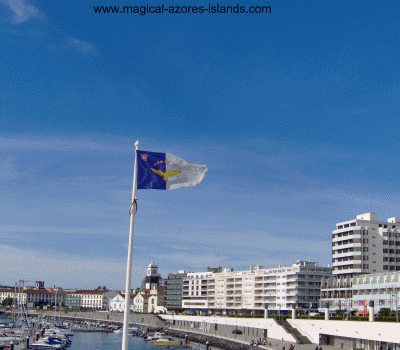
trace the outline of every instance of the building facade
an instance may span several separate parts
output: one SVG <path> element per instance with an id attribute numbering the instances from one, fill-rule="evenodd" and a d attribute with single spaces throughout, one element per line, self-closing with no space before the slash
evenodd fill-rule
<path id="1" fill-rule="evenodd" d="M 33 289 L 15 290 L 7 289 L 5 290 L 0 290 L 0 303 L 7 298 L 11 298 L 16 300 L 16 304 L 21 304 L 28 308 L 34 308 L 40 306 L 60 306 L 63 302 L 63 297 L 64 293 L 60 292 L 54 292 L 43 289 L 39 290 Z"/>
<path id="2" fill-rule="evenodd" d="M 188 271 L 182 270 L 174 273 L 168 274 L 168 278 L 164 282 L 164 294 L 165 306 L 167 310 L 172 312 L 181 313 L 182 311 L 182 302 L 183 284 L 183 280 L 187 278 Z"/>
<path id="3" fill-rule="evenodd" d="M 114 291 L 100 290 L 79 290 L 69 293 L 65 293 L 64 298 L 64 304 L 66 308 L 75 310 L 86 309 L 109 310 L 109 301 L 118 294 Z"/>
<path id="4" fill-rule="evenodd" d="M 356 219 L 338 223 L 336 225 L 336 229 L 332 231 L 332 262 L 333 274 L 331 279 L 327 280 L 321 291 L 321 307 L 328 306 L 334 309 L 360 309 L 354 307 L 353 301 L 353 294 L 356 290 L 352 287 L 356 280 L 358 287 L 360 281 L 367 280 L 367 277 L 358 278 L 357 276 L 371 274 L 378 276 L 383 273 L 389 272 L 400 271 L 400 218 L 393 217 L 385 221 L 378 221 L 377 213 L 364 213 L 356 216 Z M 362 303 L 361 299 L 358 301 L 354 300 L 354 302 Z"/>
<path id="5" fill-rule="evenodd" d="M 109 311 L 124 312 L 125 310 L 125 294 L 123 293 L 118 293 L 117 295 L 110 299 L 109 304 Z M 131 295 L 130 300 L 130 310 L 133 311 L 134 311 L 133 303 L 134 299 L 136 296 L 135 295 Z"/>
<path id="6" fill-rule="evenodd" d="M 390 272 L 357 275 L 351 278 L 344 279 L 334 276 L 326 281 L 326 283 L 321 290 L 321 307 L 327 307 L 332 310 L 344 309 L 353 312 L 362 311 L 366 311 L 370 301 L 374 301 L 374 307 L 376 312 L 383 308 L 388 308 L 394 311 L 398 310 L 400 306 L 400 271 L 392 271 Z"/>
<path id="7" fill-rule="evenodd" d="M 377 273 L 388 271 L 400 271 L 400 218 L 393 217 L 385 221 L 377 221 L 377 213 L 368 213 L 357 215 L 356 219 L 335 224 L 336 228 L 332 233 L 332 261 L 333 275 L 344 277 L 348 276 L 352 277 L 358 274 Z"/>
<path id="8" fill-rule="evenodd" d="M 226 314 L 249 312 L 262 312 L 265 308 L 275 313 L 281 311 L 318 309 L 319 303 L 321 282 L 328 279 L 331 275 L 331 267 L 320 267 L 314 262 L 298 261 L 289 267 L 280 266 L 276 268 L 264 269 L 260 266 L 252 266 L 246 271 L 235 271 L 229 268 L 216 272 L 188 273 L 187 279 L 183 280 L 183 292 L 182 307 L 190 312 Z"/>

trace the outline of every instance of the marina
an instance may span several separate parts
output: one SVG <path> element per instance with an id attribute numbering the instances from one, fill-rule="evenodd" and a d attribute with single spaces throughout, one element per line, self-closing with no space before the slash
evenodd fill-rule
<path id="1" fill-rule="evenodd" d="M 43 350 L 44 349 L 65 349 L 67 348 L 71 350 L 94 349 L 104 350 L 117 348 L 121 346 L 122 338 L 122 330 L 120 326 L 88 321 L 81 321 L 60 323 L 54 323 L 48 318 L 33 318 L 29 320 L 26 327 L 14 327 L 15 321 L 10 317 L 6 317 L 3 315 L 0 319 L 0 349 L 10 350 L 31 349 Z M 184 349 L 199 350 L 205 348 L 200 344 L 184 345 L 182 340 L 170 337 L 165 332 L 155 332 L 146 327 L 134 327 L 132 324 L 129 328 L 128 347 L 129 350 L 147 350 L 163 348 L 174 349 Z"/>

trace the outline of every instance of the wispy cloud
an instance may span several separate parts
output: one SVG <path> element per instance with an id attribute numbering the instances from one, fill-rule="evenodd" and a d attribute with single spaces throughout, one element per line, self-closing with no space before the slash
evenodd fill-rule
<path id="1" fill-rule="evenodd" d="M 22 23 L 32 18 L 39 18 L 43 17 L 42 13 L 35 7 L 24 0 L 1 0 L 1 3 L 10 9 L 13 13 L 12 22 L 16 24 Z"/>
<path id="2" fill-rule="evenodd" d="M 117 234 L 121 234 L 121 229 L 113 227 L 101 228 L 71 228 L 49 227 L 29 226 L 11 225 L 0 225 L 0 233 L 13 232 L 23 232 L 27 233 L 29 232 L 34 233 L 38 232 L 47 233 L 52 233 L 75 234 L 100 234 L 98 233 L 105 234 L 109 234 L 113 235 Z"/>
<path id="3" fill-rule="evenodd" d="M 0 263 L 3 271 L 2 275 L 3 283 L 8 283 L 22 278 L 35 280 L 40 279 L 52 284 L 64 285 L 66 279 L 76 280 L 76 285 L 82 285 L 82 280 L 89 287 L 99 284 L 101 280 L 110 287 L 118 286 L 122 285 L 124 272 L 124 261 L 108 260 L 96 258 L 82 258 L 57 252 L 53 254 L 45 253 L 35 250 L 28 250 L 20 249 L 5 245 L 0 245 Z M 137 269 L 139 273 L 144 269 Z M 112 277 L 118 274 L 118 278 Z"/>
<path id="4" fill-rule="evenodd" d="M 25 0 L 0 0 L 0 3 L 9 9 L 11 13 L 11 17 L 10 22 L 14 24 L 20 24 L 29 20 L 30 19 L 42 19 L 46 16 L 36 7 L 29 3 Z M 97 47 L 82 40 L 77 38 L 72 37 L 62 31 L 58 28 L 54 26 L 50 25 L 46 31 L 56 33 L 61 37 L 61 42 L 58 44 L 62 47 L 66 47 L 70 49 L 84 53 L 84 54 L 96 57 L 100 55 L 100 53 Z M 32 33 L 32 27 L 29 33 Z"/>
<path id="5" fill-rule="evenodd" d="M 67 43 L 67 45 L 83 53 L 96 57 L 100 55 L 99 51 L 98 50 L 95 46 L 88 43 L 82 40 L 75 38 L 74 38 L 67 35 L 65 36 Z"/>
<path id="6" fill-rule="evenodd" d="M 63 253 L 59 251 L 47 252 L 35 249 L 23 249 L 17 248 L 7 245 L 0 245 L 0 265 L 2 268 L 2 273 L 0 277 L 0 284 L 12 284 L 19 279 L 38 280 L 43 280 L 48 285 L 56 285 L 65 287 L 86 288 L 92 288 L 101 284 L 113 289 L 121 289 L 125 284 L 126 265 L 125 256 L 120 259 L 107 259 L 103 257 L 95 257 L 91 256 L 81 257 L 76 255 Z M 145 275 L 146 267 L 150 261 L 147 259 L 138 260 L 136 257 L 132 269 L 132 286 L 138 286 Z"/>
<path id="7" fill-rule="evenodd" d="M 8 138 L 0 137 L 0 150 L 5 151 L 27 151 L 31 150 L 36 151 L 52 151 L 71 152 L 84 151 L 84 150 L 108 152 L 119 152 L 124 151 L 120 148 L 104 144 L 83 140 L 66 140 L 58 138 L 48 138 L 44 139 L 30 138 Z"/>

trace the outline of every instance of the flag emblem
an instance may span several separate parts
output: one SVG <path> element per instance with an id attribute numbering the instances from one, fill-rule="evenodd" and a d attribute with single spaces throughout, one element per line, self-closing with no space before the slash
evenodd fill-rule
<path id="1" fill-rule="evenodd" d="M 207 167 L 204 165 L 199 165 L 191 163 L 184 159 L 168 153 L 147 152 L 138 150 L 137 164 L 138 174 L 137 189 L 171 189 L 195 186 L 201 183 L 207 175 Z"/>
<path id="2" fill-rule="evenodd" d="M 168 180 L 169 182 L 169 177 L 173 177 L 181 173 L 180 166 L 176 164 L 171 163 L 166 161 L 165 163 L 169 165 L 174 168 L 174 169 L 163 172 L 162 170 L 156 169 L 157 165 L 164 163 L 163 161 L 159 161 L 151 167 L 151 170 L 155 173 L 162 177 L 163 181 L 167 182 Z"/>

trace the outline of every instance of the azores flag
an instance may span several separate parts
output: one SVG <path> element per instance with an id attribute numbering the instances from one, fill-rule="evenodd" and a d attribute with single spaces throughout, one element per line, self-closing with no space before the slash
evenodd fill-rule
<path id="1" fill-rule="evenodd" d="M 162 189 L 160 190 L 172 189 L 195 186 L 200 184 L 203 181 L 207 174 L 207 166 L 194 164 L 174 155 L 167 153 L 160 153 L 143 151 L 137 150 L 137 189 Z"/>

